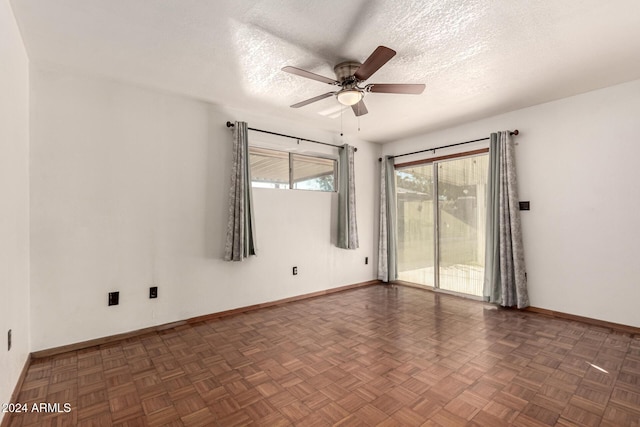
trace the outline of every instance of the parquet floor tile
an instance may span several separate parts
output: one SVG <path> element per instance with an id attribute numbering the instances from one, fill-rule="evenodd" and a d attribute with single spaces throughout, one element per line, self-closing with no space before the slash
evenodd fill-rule
<path id="1" fill-rule="evenodd" d="M 477 426 L 640 427 L 640 337 L 576 322 L 554 319 L 531 313 L 500 309 L 471 300 L 404 287 L 376 285 L 150 333 L 118 342 L 31 361 L 19 394 L 20 404 L 70 404 L 71 412 L 46 410 L 7 415 L 11 427 L 72 426 L 355 426 Z"/>

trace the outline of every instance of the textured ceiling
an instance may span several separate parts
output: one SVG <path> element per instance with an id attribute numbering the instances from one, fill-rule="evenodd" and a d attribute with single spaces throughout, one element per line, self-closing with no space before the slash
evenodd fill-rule
<path id="1" fill-rule="evenodd" d="M 216 103 L 313 123 L 318 128 L 341 131 L 369 141 L 384 142 L 640 78 L 640 0 L 564 0 L 560 1 L 504 0 L 379 0 L 375 1 L 301 0 L 11 0 L 31 60 L 36 63 L 53 63 L 101 76 L 194 97 Z M 349 108 L 341 116 L 338 102 L 332 97 L 295 110 L 287 106 L 332 90 L 330 86 L 279 71 L 288 64 L 333 78 L 333 65 L 344 60 L 363 61 L 380 44 L 396 50 L 398 54 L 366 83 L 426 83 L 423 95 L 366 94 L 365 100 L 370 113 L 357 120 Z"/>

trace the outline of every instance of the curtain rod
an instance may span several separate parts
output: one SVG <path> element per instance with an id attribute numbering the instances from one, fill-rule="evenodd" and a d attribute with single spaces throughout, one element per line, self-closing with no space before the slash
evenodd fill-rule
<path id="1" fill-rule="evenodd" d="M 463 142 L 432 148 L 416 151 L 408 153 L 401 154 L 393 156 L 389 156 L 389 158 L 395 158 L 425 152 L 432 151 L 434 154 L 436 150 L 453 147 L 470 143 L 482 141 L 491 139 L 489 137 L 482 138 Z M 512 135 L 518 135 L 520 131 L 516 129 L 512 132 L 509 133 Z M 382 158 L 379 158 L 379 161 L 382 161 Z"/>
<path id="2" fill-rule="evenodd" d="M 288 138 L 295 139 L 299 141 L 304 141 L 330 146 L 337 148 L 344 148 L 341 146 L 332 144 L 303 138 L 287 135 L 269 131 L 248 127 L 249 130 L 275 135 Z M 226 124 L 227 127 L 230 128 L 234 127 L 235 125 L 229 121 L 227 121 Z M 357 151 L 357 148 L 354 148 L 354 151 Z"/>

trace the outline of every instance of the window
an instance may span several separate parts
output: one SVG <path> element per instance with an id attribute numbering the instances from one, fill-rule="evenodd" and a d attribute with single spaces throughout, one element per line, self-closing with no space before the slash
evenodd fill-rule
<path id="1" fill-rule="evenodd" d="M 336 161 L 332 159 L 323 158 L 305 155 L 291 154 L 293 168 L 292 169 L 292 176 L 293 188 L 300 189 L 326 191 L 334 191 L 335 185 L 336 165 Z"/>
<path id="2" fill-rule="evenodd" d="M 285 152 L 252 147 L 250 147 L 249 152 L 252 183 L 252 187 L 271 188 L 290 188 L 289 184 L 290 180 L 289 173 L 289 154 Z"/>
<path id="3" fill-rule="evenodd" d="M 252 187 L 263 188 L 298 189 L 320 191 L 334 191 L 337 179 L 337 162 L 333 159 L 310 155 L 305 155 L 255 147 L 250 147 L 249 151 L 252 182 Z"/>

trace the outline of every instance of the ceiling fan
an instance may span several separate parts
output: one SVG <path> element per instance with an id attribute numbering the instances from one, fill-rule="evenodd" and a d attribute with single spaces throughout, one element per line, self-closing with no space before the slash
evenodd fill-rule
<path id="1" fill-rule="evenodd" d="M 340 87 L 340 89 L 320 95 L 292 105 L 291 108 L 298 108 L 329 97 L 335 95 L 340 103 L 346 106 L 351 106 L 356 116 L 360 116 L 369 113 L 363 101 L 365 93 L 421 94 L 425 88 L 425 84 L 367 84 L 362 86 L 363 82 L 367 80 L 397 53 L 393 50 L 384 46 L 378 46 L 363 64 L 356 61 L 348 61 L 337 64 L 334 68 L 336 80 L 294 67 L 286 66 L 281 70 L 292 74 Z"/>

